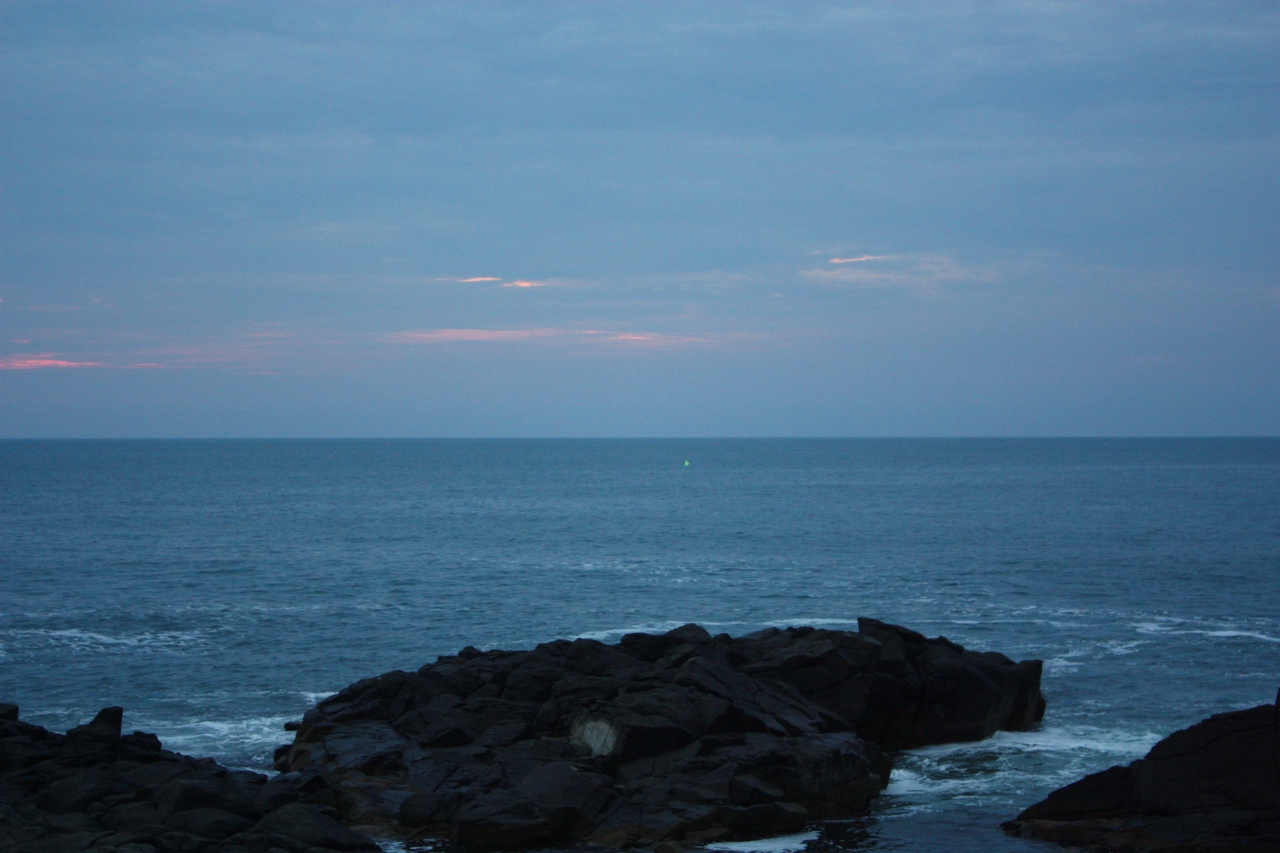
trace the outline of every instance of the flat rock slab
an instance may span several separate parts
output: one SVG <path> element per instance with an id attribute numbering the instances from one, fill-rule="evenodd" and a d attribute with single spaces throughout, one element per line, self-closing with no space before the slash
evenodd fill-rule
<path id="1" fill-rule="evenodd" d="M 1143 759 L 1096 773 L 1055 791 L 1003 826 L 1010 834 L 1096 850 L 1195 853 L 1278 853 L 1280 844 L 1280 694 L 1277 703 L 1213 716 L 1158 742 Z"/>
<path id="2" fill-rule="evenodd" d="M 588 639 L 549 642 L 527 651 L 480 651 L 470 647 L 412 672 L 396 671 L 359 682 L 323 701 L 295 725 L 295 741 L 277 751 L 276 765 L 290 786 L 321 784 L 336 792 L 343 820 L 411 837 L 446 837 L 473 851 L 584 843 L 615 848 L 764 837 L 796 831 L 810 821 L 861 815 L 889 780 L 889 750 L 984 738 L 1001 729 L 1026 729 L 1043 716 L 1039 660 L 1016 663 L 1000 654 L 971 652 L 943 638 L 930 639 L 907 629 L 864 618 L 855 632 L 803 628 L 771 629 L 736 638 L 687 625 L 664 634 L 628 634 L 613 646 Z"/>
<path id="3" fill-rule="evenodd" d="M 122 708 L 106 708 L 89 723 L 61 735 L 19 720 L 17 706 L 0 704 L 0 849 L 10 853 L 78 853 L 82 851 L 134 853 L 301 853 L 374 853 L 380 849 L 371 839 L 342 825 L 336 817 L 337 794 L 318 779 L 271 780 L 263 774 L 231 771 L 208 759 L 196 759 L 164 750 L 157 737 L 142 732 L 121 736 Z"/>

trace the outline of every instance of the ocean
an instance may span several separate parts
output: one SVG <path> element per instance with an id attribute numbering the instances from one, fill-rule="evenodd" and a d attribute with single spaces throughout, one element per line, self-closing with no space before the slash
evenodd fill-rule
<path id="1" fill-rule="evenodd" d="M 997 826 L 1052 789 L 1090 772 L 1138 758 L 1161 736 L 1215 713 L 1273 701 L 1280 683 L 1280 439 L 917 440 L 667 440 L 0 441 L 0 700 L 19 703 L 24 719 L 61 731 L 111 704 L 125 706 L 125 728 L 156 732 L 170 748 L 264 771 L 288 721 L 350 682 L 392 669 L 412 669 L 462 647 L 522 649 L 558 637 L 616 638 L 697 621 L 716 634 L 795 624 L 854 629 L 859 615 L 884 619 L 975 648 L 1045 661 L 1046 718 L 1036 731 L 998 734 L 985 742 L 918 749 L 898 756 L 890 785 L 869 816 L 782 841 L 736 845 L 741 850 L 1044 851 L 1046 845 L 1005 837 Z"/>

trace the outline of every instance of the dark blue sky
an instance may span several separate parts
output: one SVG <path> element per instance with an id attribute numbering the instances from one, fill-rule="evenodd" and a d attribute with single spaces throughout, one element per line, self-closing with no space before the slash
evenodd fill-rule
<path id="1" fill-rule="evenodd" d="M 1173 435 L 1280 433 L 1280 11 L 1270 3 L 645 3 L 5 3 L 0 6 L 0 436 Z"/>

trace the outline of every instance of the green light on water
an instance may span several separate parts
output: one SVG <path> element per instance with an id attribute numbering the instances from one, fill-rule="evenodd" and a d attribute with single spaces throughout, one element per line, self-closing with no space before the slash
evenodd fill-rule
<path id="1" fill-rule="evenodd" d="M 688 460 L 685 460 L 684 463 L 684 467 L 689 467 L 690 463 Z"/>

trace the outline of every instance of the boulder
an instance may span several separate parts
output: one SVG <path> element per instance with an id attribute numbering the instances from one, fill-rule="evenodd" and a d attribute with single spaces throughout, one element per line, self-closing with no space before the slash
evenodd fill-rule
<path id="1" fill-rule="evenodd" d="M 495 850 L 584 843 L 615 848 L 753 838 L 798 830 L 805 822 L 862 815 L 889 779 L 888 751 L 926 744 L 983 738 L 1001 729 L 1027 729 L 1043 715 L 1039 661 L 1014 662 L 998 653 L 981 653 L 875 620 L 860 620 L 858 633 L 807 628 L 770 629 L 735 639 L 690 624 L 663 634 L 627 634 L 615 645 L 586 639 L 556 640 L 526 651 L 481 651 L 470 647 L 412 672 L 396 671 L 358 682 L 326 699 L 289 727 L 295 741 L 277 751 L 277 769 L 289 774 L 326 774 L 342 820 L 406 836 L 448 838 L 467 850 Z"/>
<path id="2" fill-rule="evenodd" d="M 1057 790 L 1002 826 L 1010 834 L 1069 845 L 1120 851 L 1150 851 L 1262 853 L 1280 849 L 1280 693 L 1276 703 L 1212 716 L 1157 743 L 1143 759 L 1096 773 Z"/>
<path id="3" fill-rule="evenodd" d="M 323 781 L 305 773 L 270 781 L 263 774 L 229 771 L 209 759 L 195 759 L 164 750 L 156 735 L 139 732 L 121 736 L 122 709 L 106 708 L 90 722 L 59 735 L 20 720 L 16 705 L 0 705 L 0 849 L 17 853 L 68 853 L 122 851 L 132 853 L 268 853 L 273 849 L 294 853 L 317 851 L 378 851 L 375 842 L 345 827 L 325 813 L 336 796 Z"/>

